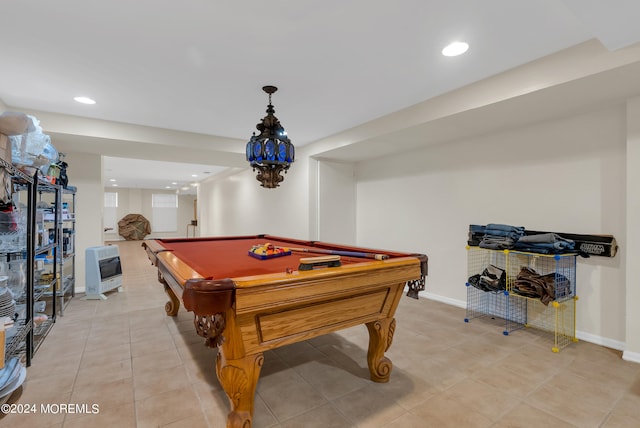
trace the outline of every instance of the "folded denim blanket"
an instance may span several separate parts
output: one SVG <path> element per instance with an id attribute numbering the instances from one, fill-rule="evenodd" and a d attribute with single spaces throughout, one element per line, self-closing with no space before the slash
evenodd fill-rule
<path id="1" fill-rule="evenodd" d="M 479 247 L 483 248 L 492 249 L 509 249 L 513 248 L 514 244 L 515 244 L 516 240 L 510 237 L 497 237 L 493 236 L 485 235 L 479 243 Z"/>
<path id="2" fill-rule="evenodd" d="M 549 248 L 542 245 L 529 245 L 524 243 L 520 243 L 516 242 L 513 247 L 513 249 L 518 251 L 525 252 L 543 254 L 554 254 L 562 252 L 557 250 L 553 248 Z"/>
<path id="3" fill-rule="evenodd" d="M 520 234 L 524 234 L 525 230 L 525 228 L 520 226 L 514 226 L 503 224 L 487 224 L 485 230 L 485 234 L 487 229 L 488 230 L 500 230 L 510 232 L 515 232 Z"/>
<path id="4" fill-rule="evenodd" d="M 500 237 L 509 237 L 515 240 L 518 240 L 519 238 L 523 236 L 523 235 L 515 231 L 508 231 L 497 229 L 491 230 L 493 229 L 486 229 L 485 232 L 485 236 Z"/>
<path id="5" fill-rule="evenodd" d="M 497 238 L 498 237 L 505 237 L 517 241 L 520 237 L 524 236 L 525 228 L 523 227 L 514 226 L 502 224 L 488 224 L 485 228 L 485 237 Z"/>
<path id="6" fill-rule="evenodd" d="M 554 248 L 560 250 L 572 250 L 575 246 L 575 242 L 572 240 L 564 238 L 557 234 L 553 233 L 543 233 L 539 234 L 523 236 L 518 239 L 518 243 L 525 243 L 529 245 L 543 245 L 543 246 L 547 245 L 547 248 Z"/>

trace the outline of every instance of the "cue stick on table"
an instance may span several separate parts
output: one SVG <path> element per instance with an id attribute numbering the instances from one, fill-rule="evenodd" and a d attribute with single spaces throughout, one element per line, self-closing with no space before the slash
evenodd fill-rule
<path id="1" fill-rule="evenodd" d="M 364 252 L 349 251 L 337 250 L 331 250 L 316 248 L 297 248 L 287 247 L 290 251 L 305 252 L 309 252 L 327 254 L 346 256 L 365 258 L 369 258 L 379 260 L 384 260 L 389 258 L 389 256 L 385 254 L 380 254 Z"/>

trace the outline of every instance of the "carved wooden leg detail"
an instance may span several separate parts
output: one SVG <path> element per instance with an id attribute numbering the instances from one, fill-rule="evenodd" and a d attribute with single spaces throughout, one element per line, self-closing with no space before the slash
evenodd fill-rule
<path id="1" fill-rule="evenodd" d="M 226 326 L 226 313 L 220 313 L 220 314 L 200 316 L 198 315 L 194 315 L 194 324 L 197 334 L 205 338 L 205 346 L 213 348 L 223 343 L 224 339 L 223 333 Z"/>
<path id="2" fill-rule="evenodd" d="M 370 338 L 367 359 L 370 372 L 371 380 L 383 383 L 388 382 L 392 369 L 392 362 L 383 355 L 391 345 L 395 328 L 395 319 L 389 318 L 368 323 L 366 325 L 368 329 Z"/>
<path id="3" fill-rule="evenodd" d="M 217 376 L 229 400 L 231 407 L 231 411 L 228 415 L 227 424 L 227 428 L 250 428 L 252 424 L 255 391 L 264 358 L 262 353 L 247 356 L 241 359 L 231 360 L 226 360 L 220 349 L 217 356 L 216 369 Z"/>
<path id="4" fill-rule="evenodd" d="M 170 287 L 170 286 L 164 283 L 164 289 L 170 300 L 165 304 L 165 311 L 168 316 L 176 316 L 178 313 L 180 305 L 180 302 Z"/>

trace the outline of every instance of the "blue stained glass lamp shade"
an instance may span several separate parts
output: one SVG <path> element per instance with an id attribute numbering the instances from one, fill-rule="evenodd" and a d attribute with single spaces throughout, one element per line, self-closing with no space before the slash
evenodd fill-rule
<path id="1" fill-rule="evenodd" d="M 283 164 L 287 165 L 294 162 L 295 158 L 295 149 L 293 145 L 284 141 L 269 138 L 267 139 L 257 136 L 253 136 L 247 144 L 246 149 L 246 160 L 251 164 L 266 163 Z"/>
<path id="2" fill-rule="evenodd" d="M 275 142 L 272 140 L 267 140 L 264 146 L 264 148 L 265 158 L 270 161 L 276 160 L 275 159 Z"/>
<path id="3" fill-rule="evenodd" d="M 289 148 L 289 155 L 286 160 L 288 162 L 294 162 L 295 158 L 295 149 L 293 145 L 290 145 Z"/>
<path id="4" fill-rule="evenodd" d="M 262 145 L 260 141 L 256 140 L 253 145 L 253 152 L 255 161 L 260 162 L 262 161 Z"/>
<path id="5" fill-rule="evenodd" d="M 246 159 L 248 162 L 252 162 L 253 160 L 253 151 L 251 141 L 246 145 Z"/>
<path id="6" fill-rule="evenodd" d="M 261 183 L 262 187 L 271 188 L 278 187 L 280 182 L 284 180 L 282 173 L 286 173 L 289 168 L 294 161 L 295 157 L 295 150 L 284 129 L 274 114 L 275 112 L 271 103 L 271 96 L 278 88 L 271 86 L 266 86 L 262 88 L 269 96 L 269 103 L 267 109 L 267 115 L 255 126 L 259 132 L 257 136 L 255 131 L 247 143 L 246 148 L 246 159 L 254 171 L 258 171 L 257 178 Z"/>
<path id="7" fill-rule="evenodd" d="M 281 141 L 278 145 L 278 161 L 280 162 L 284 162 L 286 158 L 287 150 L 287 146 L 282 142 Z"/>

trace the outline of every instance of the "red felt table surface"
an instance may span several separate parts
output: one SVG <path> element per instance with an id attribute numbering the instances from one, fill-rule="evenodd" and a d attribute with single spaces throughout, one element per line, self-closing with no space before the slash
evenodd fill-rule
<path id="1" fill-rule="evenodd" d="M 155 240 L 205 278 L 217 279 L 230 278 L 284 272 L 288 269 L 297 270 L 301 258 L 322 256 L 326 253 L 302 252 L 293 252 L 291 255 L 262 260 L 252 257 L 248 253 L 252 246 L 270 243 L 275 246 L 313 249 L 313 245 L 327 249 L 362 251 L 362 249 L 352 247 L 334 246 L 317 243 L 313 244 L 305 241 L 289 240 L 278 240 L 268 237 L 254 237 L 226 239 L 206 238 L 182 239 L 163 239 Z M 341 260 L 342 264 L 357 263 L 371 261 L 370 259 L 346 256 L 342 255 Z"/>

